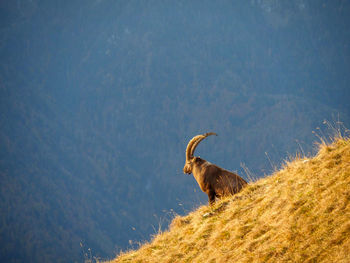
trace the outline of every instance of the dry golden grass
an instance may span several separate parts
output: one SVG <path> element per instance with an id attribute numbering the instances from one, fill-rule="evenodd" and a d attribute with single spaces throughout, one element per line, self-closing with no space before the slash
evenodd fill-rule
<path id="1" fill-rule="evenodd" d="M 286 162 L 281 170 L 248 186 L 239 194 L 216 203 L 213 207 L 204 206 L 184 217 L 177 216 L 172 222 L 169 230 L 155 236 L 151 242 L 143 245 L 138 250 L 125 252 L 110 262 L 284 262 L 350 262 L 350 139 L 338 138 L 331 145 L 321 144 L 318 154 L 314 158 L 298 157 L 292 161 Z"/>

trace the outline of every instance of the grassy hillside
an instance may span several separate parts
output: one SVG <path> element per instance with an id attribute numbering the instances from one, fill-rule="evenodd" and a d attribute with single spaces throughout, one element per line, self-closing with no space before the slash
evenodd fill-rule
<path id="1" fill-rule="evenodd" d="M 246 187 L 240 194 L 217 203 L 214 207 L 204 206 L 184 217 L 176 216 L 167 232 L 157 234 L 150 243 L 145 244 L 137 250 L 123 253 L 110 262 L 350 262 L 350 139 L 339 138 L 330 144 L 321 144 L 318 154 L 312 158 L 298 157 L 291 161 L 287 161 L 281 170 Z"/>

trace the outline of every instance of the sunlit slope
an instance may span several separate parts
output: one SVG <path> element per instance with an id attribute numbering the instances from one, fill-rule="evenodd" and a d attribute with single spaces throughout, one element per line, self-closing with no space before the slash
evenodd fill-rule
<path id="1" fill-rule="evenodd" d="M 119 255 L 113 262 L 350 262 L 350 139 L 338 139 L 330 145 L 321 145 L 318 154 L 312 158 L 297 158 L 293 161 L 287 162 L 281 170 L 270 176 L 249 185 L 239 194 L 231 198 L 219 202 L 212 208 L 204 206 L 184 217 L 176 217 L 173 221 L 169 231 L 156 235 L 151 242 L 143 245 L 140 249 Z"/>

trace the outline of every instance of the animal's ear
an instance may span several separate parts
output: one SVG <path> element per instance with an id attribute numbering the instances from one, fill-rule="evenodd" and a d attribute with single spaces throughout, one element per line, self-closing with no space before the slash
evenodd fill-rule
<path id="1" fill-rule="evenodd" d="M 197 163 L 201 161 L 201 158 L 199 157 L 195 157 L 194 160 L 194 162 L 198 162 Z"/>

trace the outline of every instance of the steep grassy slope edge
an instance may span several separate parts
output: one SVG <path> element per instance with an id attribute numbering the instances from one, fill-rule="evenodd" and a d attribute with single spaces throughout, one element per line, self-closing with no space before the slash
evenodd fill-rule
<path id="1" fill-rule="evenodd" d="M 285 262 L 350 262 L 350 139 L 338 138 L 331 145 L 322 144 L 317 155 L 312 158 L 298 157 L 291 161 L 286 162 L 282 169 L 267 177 L 249 185 L 240 193 L 230 198 L 220 201 L 213 207 L 204 206 L 184 217 L 177 216 L 173 221 L 168 231 L 155 235 L 152 241 L 144 245 L 137 250 L 123 253 L 111 262 Z"/>

